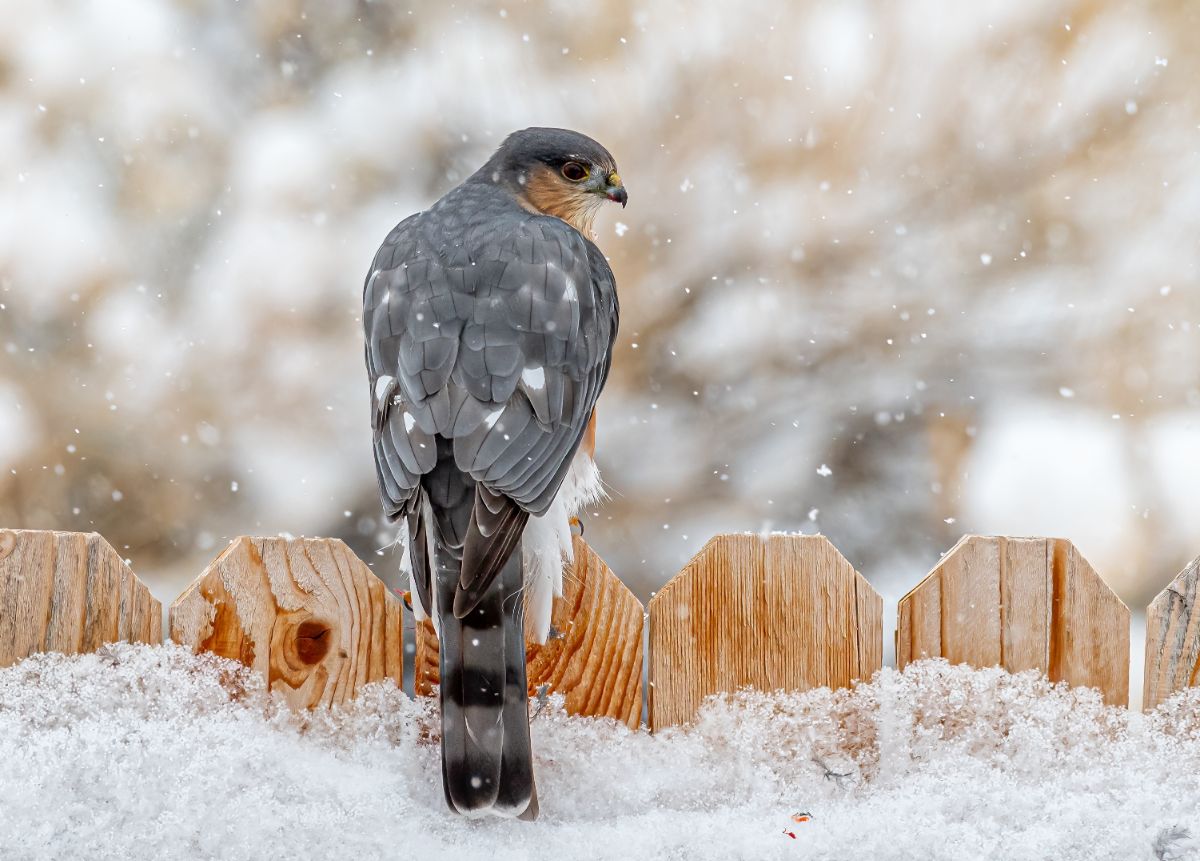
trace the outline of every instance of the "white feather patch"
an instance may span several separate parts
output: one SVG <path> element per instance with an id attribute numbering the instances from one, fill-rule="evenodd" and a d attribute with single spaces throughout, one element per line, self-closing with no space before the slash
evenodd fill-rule
<path id="1" fill-rule="evenodd" d="M 545 386 L 545 370 L 541 367 L 535 368 L 525 368 L 522 372 L 521 377 L 522 383 L 535 390 L 542 390 Z"/>
<path id="2" fill-rule="evenodd" d="M 588 507 L 601 501 L 607 497 L 597 465 L 589 455 L 581 451 L 576 454 L 558 495 L 563 499 L 568 516 L 576 516 Z"/>
<path id="3" fill-rule="evenodd" d="M 419 622 L 427 618 L 418 596 L 415 573 L 412 564 L 408 526 L 406 521 L 401 520 L 399 524 L 396 542 L 401 554 L 400 561 L 400 576 L 408 580 L 412 598 L 412 607 L 415 619 Z"/>
<path id="4" fill-rule="evenodd" d="M 564 567 L 573 560 L 570 518 L 605 496 L 598 469 L 590 456 L 582 451 L 578 451 L 559 491 L 550 507 L 541 517 L 530 517 L 522 537 L 522 564 L 525 587 L 525 605 L 529 632 L 539 644 L 544 644 L 549 634 L 554 597 L 562 597 Z"/>
<path id="5" fill-rule="evenodd" d="M 376 380 L 375 391 L 375 398 L 378 406 L 382 406 L 384 401 L 388 396 L 390 390 L 395 382 L 395 378 L 388 375 L 382 375 Z"/>

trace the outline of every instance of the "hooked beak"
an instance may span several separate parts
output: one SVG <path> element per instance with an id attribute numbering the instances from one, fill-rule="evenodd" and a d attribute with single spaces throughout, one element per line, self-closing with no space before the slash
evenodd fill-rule
<path id="1" fill-rule="evenodd" d="M 615 202 L 620 203 L 623 209 L 627 204 L 628 200 L 628 194 L 618 173 L 614 171 L 607 176 L 605 182 L 602 192 L 608 200 Z"/>

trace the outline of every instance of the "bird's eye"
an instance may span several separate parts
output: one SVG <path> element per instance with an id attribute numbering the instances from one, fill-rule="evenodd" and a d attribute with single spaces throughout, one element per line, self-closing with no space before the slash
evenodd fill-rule
<path id="1" fill-rule="evenodd" d="M 562 166 L 561 172 L 563 176 L 570 181 L 577 182 L 587 178 L 588 174 L 588 170 L 582 165 L 576 162 L 568 162 Z"/>

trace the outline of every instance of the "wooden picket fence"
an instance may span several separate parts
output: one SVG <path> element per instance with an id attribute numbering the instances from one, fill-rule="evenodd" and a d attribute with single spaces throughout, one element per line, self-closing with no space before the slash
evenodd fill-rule
<path id="1" fill-rule="evenodd" d="M 688 723 L 706 696 L 750 686 L 765 690 L 847 686 L 881 668 L 883 600 L 824 536 L 737 534 L 716 536 L 644 607 L 582 539 L 575 538 L 575 560 L 553 609 L 551 638 L 543 645 L 531 643 L 528 655 L 531 697 L 560 692 L 572 714 L 608 716 L 636 728 L 643 713 L 643 676 L 648 680 L 647 714 L 651 730 Z M 426 621 L 406 644 L 402 602 L 338 539 L 239 538 L 233 541 L 171 605 L 169 635 L 175 642 L 244 662 L 296 707 L 329 706 L 347 701 L 365 684 L 387 680 L 401 685 L 407 654 L 412 656 L 415 693 L 428 694 L 437 681 L 437 639 Z M 980 666 L 1040 670 L 1052 680 L 1097 688 L 1109 704 L 1127 704 L 1130 612 L 1071 543 L 1061 539 L 966 536 L 898 603 L 896 666 L 929 656 Z M 0 529 L 0 668 L 40 651 L 86 652 L 116 640 L 162 642 L 161 605 L 99 534 Z M 1181 688 L 1200 684 L 1199 558 L 1154 599 L 1147 612 L 1144 706 L 1151 709 Z"/>

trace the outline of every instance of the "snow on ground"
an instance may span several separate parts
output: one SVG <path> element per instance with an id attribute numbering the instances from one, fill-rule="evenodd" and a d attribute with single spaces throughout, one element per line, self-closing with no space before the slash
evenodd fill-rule
<path id="1" fill-rule="evenodd" d="M 443 809 L 432 709 L 392 688 L 374 686 L 352 707 L 326 714 L 290 715 L 237 665 L 177 648 L 115 645 L 99 656 L 40 655 L 0 672 L 0 853 L 4 859 L 318 858 L 523 859 L 1037 859 L 1200 859 L 1200 689 L 1185 693 L 1148 718 L 1104 706 L 1093 692 L 1052 686 L 1034 676 L 924 662 L 901 672 L 887 670 L 851 691 L 743 695 L 710 702 L 693 729 L 650 736 L 607 721 L 572 718 L 550 708 L 532 723 L 543 815 L 538 823 L 463 820 Z M 808 822 L 791 821 L 798 810 L 812 814 Z"/>

